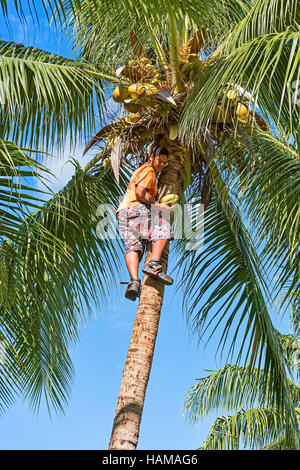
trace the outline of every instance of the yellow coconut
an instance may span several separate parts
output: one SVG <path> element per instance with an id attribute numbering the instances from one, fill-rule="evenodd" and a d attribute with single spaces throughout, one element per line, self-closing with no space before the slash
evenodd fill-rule
<path id="1" fill-rule="evenodd" d="M 138 84 L 137 89 L 136 89 L 139 96 L 143 95 L 146 91 L 146 89 L 144 85 L 142 84 Z"/>
<path id="2" fill-rule="evenodd" d="M 121 98 L 120 88 L 118 87 L 116 87 L 113 92 L 112 96 L 115 102 L 122 103 L 124 101 L 122 97 Z"/>
<path id="3" fill-rule="evenodd" d="M 151 84 L 146 84 L 145 87 L 146 91 L 146 95 L 148 96 L 152 96 L 156 95 L 158 91 L 155 85 Z"/>
<path id="4" fill-rule="evenodd" d="M 128 112 L 133 113 L 137 113 L 139 111 L 140 107 L 141 106 L 135 103 L 129 102 L 131 103 L 124 103 L 124 106 Z"/>
<path id="5" fill-rule="evenodd" d="M 236 109 L 236 115 L 239 117 L 245 116 L 247 117 L 249 113 L 249 110 L 247 106 L 241 103 L 238 103 Z"/>
<path id="6" fill-rule="evenodd" d="M 172 205 L 176 204 L 178 202 L 179 198 L 180 197 L 176 194 L 170 194 L 161 198 L 159 202 L 162 203 L 168 203 Z"/>
<path id="7" fill-rule="evenodd" d="M 229 90 L 226 94 L 226 98 L 234 103 L 237 97 L 237 95 L 236 91 L 231 89 L 232 90 Z"/>
<path id="8" fill-rule="evenodd" d="M 137 89 L 138 89 L 139 84 L 136 83 L 131 85 L 128 88 L 128 92 L 131 98 L 133 99 L 137 99 L 139 96 Z"/>
<path id="9" fill-rule="evenodd" d="M 123 101 L 129 98 L 128 87 L 129 86 L 123 85 L 119 85 L 119 90 L 120 96 L 122 100 Z"/>

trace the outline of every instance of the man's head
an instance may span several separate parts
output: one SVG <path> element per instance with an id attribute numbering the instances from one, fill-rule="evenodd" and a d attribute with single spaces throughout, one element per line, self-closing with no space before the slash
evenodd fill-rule
<path id="1" fill-rule="evenodd" d="M 161 172 L 165 165 L 166 165 L 169 153 L 167 149 L 165 147 L 157 145 L 153 147 L 150 152 L 149 162 L 150 162 L 155 172 L 157 173 Z"/>

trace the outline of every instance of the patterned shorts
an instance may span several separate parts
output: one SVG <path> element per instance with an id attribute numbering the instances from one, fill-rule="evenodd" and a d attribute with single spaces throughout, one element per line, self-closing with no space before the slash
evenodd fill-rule
<path id="1" fill-rule="evenodd" d="M 140 262 L 141 260 L 145 249 L 146 241 L 155 241 L 165 239 L 174 240 L 174 233 L 169 219 L 170 215 L 167 211 L 163 211 L 155 206 L 154 205 L 136 204 L 136 205 L 120 210 L 116 215 L 118 221 L 120 234 L 125 246 L 125 257 L 127 253 L 134 251 L 138 253 Z"/>

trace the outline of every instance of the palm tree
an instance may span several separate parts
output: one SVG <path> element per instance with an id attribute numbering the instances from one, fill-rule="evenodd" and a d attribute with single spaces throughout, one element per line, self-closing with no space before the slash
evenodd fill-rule
<path id="1" fill-rule="evenodd" d="M 62 147 L 68 130 L 74 143 L 78 134 L 87 139 L 95 132 L 94 105 L 98 108 L 101 128 L 89 142 L 86 152 L 99 142 L 102 148 L 83 171 L 78 165 L 75 176 L 59 196 L 38 210 L 34 220 L 62 242 L 68 257 L 66 261 L 45 250 L 39 260 L 30 259 L 33 276 L 26 293 L 31 302 L 24 303 L 19 292 L 18 310 L 24 313 L 20 320 L 21 325 L 29 308 L 34 310 L 37 327 L 34 342 L 39 354 L 27 347 L 21 359 L 23 385 L 37 406 L 42 390 L 60 408 L 68 387 L 71 367 L 67 349 L 69 341 L 76 338 L 78 316 L 83 308 L 77 294 L 82 293 L 87 306 L 99 283 L 102 298 L 113 266 L 117 271 L 117 250 L 111 241 L 97 245 L 94 228 L 96 203 L 111 201 L 115 204 L 120 191 L 110 169 L 121 186 L 126 180 L 124 172 L 137 154 L 143 154 L 151 142 L 160 142 L 169 148 L 170 158 L 158 181 L 159 197 L 176 192 L 182 202 L 201 203 L 205 209 L 204 251 L 187 251 L 185 238 L 174 243 L 179 255 L 178 268 L 183 268 L 181 285 L 184 289 L 185 304 L 195 332 L 202 334 L 203 328 L 217 317 L 217 325 L 227 318 L 222 337 L 225 343 L 230 336 L 232 353 L 238 335 L 244 325 L 239 359 L 250 360 L 250 368 L 257 364 L 262 372 L 264 391 L 273 383 L 270 403 L 286 413 L 286 440 L 291 447 L 299 448 L 297 421 L 280 342 L 273 325 L 268 307 L 279 292 L 283 292 L 282 307 L 296 306 L 299 256 L 297 250 L 299 235 L 298 201 L 299 173 L 299 112 L 297 108 L 299 17 L 296 1 L 262 0 L 225 3 L 219 0 L 195 4 L 190 1 L 146 2 L 85 0 L 81 1 L 58 0 L 42 4 L 50 6 L 56 22 L 69 32 L 78 60 L 70 60 L 38 50 L 11 43 L 0 43 L 1 78 L 8 88 L 6 105 L 1 108 L 2 139 L 10 138 L 18 145 L 49 149 L 56 142 Z M 144 275 L 137 313 L 122 380 L 110 444 L 110 449 L 136 449 L 145 395 L 150 373 L 164 292 L 163 286 Z M 51 332 L 58 345 L 55 351 L 40 333 L 42 327 Z M 105 96 L 112 92 L 119 109 L 110 109 Z M 26 251 L 33 237 L 25 222 L 27 238 L 21 248 Z M 66 227 L 73 223 L 79 228 L 70 236 Z M 169 246 L 162 257 L 167 268 Z M 4 0 L 0 2 L 5 14 L 7 5 Z M 33 281 L 38 272 L 38 290 Z M 18 276 L 19 289 L 21 293 L 22 276 Z M 152 248 L 149 244 L 146 255 L 146 262 Z M 49 323 L 49 312 L 53 313 L 54 321 Z M 18 348 L 25 343 L 18 337 Z M 212 318 L 212 307 L 218 312 Z M 15 314 L 13 306 L 7 312 Z"/>
<path id="2" fill-rule="evenodd" d="M 186 392 L 185 411 L 191 423 L 195 424 L 210 412 L 219 410 L 234 411 L 233 416 L 224 416 L 216 418 L 201 450 L 230 450 L 239 449 L 241 445 L 251 449 L 274 450 L 292 450 L 285 434 L 285 414 L 281 412 L 269 402 L 270 393 L 265 393 L 262 386 L 262 373 L 253 369 L 228 364 L 203 379 L 197 379 L 197 384 Z M 282 335 L 278 333 L 287 362 L 298 380 L 300 368 L 299 360 L 299 341 L 294 335 Z M 300 388 L 291 380 L 289 385 L 297 419 L 300 425 Z"/>

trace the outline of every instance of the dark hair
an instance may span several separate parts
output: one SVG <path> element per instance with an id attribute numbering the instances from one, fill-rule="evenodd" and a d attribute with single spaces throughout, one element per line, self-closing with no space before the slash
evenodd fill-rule
<path id="1" fill-rule="evenodd" d="M 149 161 L 150 156 L 152 153 L 155 157 L 160 155 L 163 154 L 169 156 L 169 153 L 167 148 L 163 146 L 161 146 L 157 144 L 153 144 L 147 152 L 144 157 L 142 163 L 147 163 L 145 162 Z"/>
<path id="2" fill-rule="evenodd" d="M 153 154 L 154 154 L 155 157 L 160 155 L 163 154 L 169 156 L 169 153 L 166 147 L 158 145 L 157 145 L 150 151 L 150 155 Z"/>

